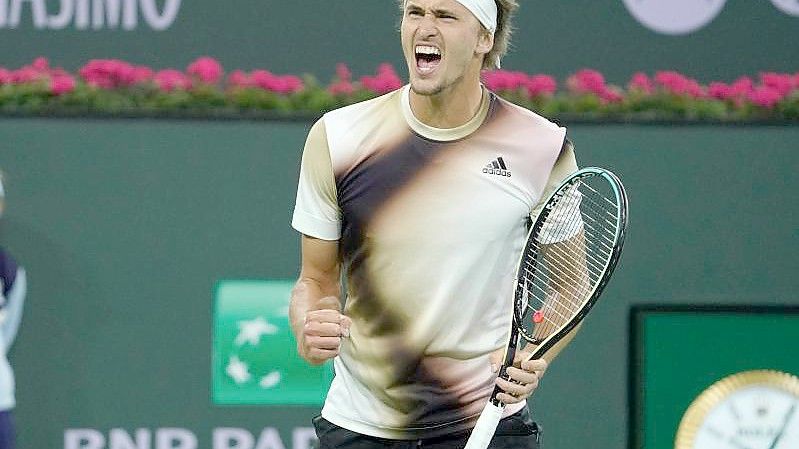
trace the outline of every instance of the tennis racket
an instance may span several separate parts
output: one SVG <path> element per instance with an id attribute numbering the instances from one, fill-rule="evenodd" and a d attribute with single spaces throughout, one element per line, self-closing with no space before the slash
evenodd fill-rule
<path id="1" fill-rule="evenodd" d="M 513 365 L 517 349 L 522 340 L 538 346 L 528 359 L 539 359 L 579 324 L 596 302 L 610 278 L 619 258 L 624 239 L 628 213 L 627 198 L 623 185 L 613 173 L 604 169 L 592 167 L 578 170 L 562 183 L 549 198 L 530 229 L 524 249 L 519 260 L 515 282 L 513 320 L 503 364 L 498 375 L 507 379 L 507 368 Z M 491 441 L 503 413 L 504 405 L 495 398 L 503 391 L 496 386 L 464 449 L 486 449 Z"/>

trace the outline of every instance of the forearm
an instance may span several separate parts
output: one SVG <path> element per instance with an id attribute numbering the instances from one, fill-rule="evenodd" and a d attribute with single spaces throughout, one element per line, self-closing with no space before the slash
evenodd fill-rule
<path id="1" fill-rule="evenodd" d="M 567 335 L 543 354 L 541 358 L 545 359 L 547 362 L 551 363 L 565 347 L 569 345 L 581 328 L 581 324 L 578 324 L 575 328 L 570 331 Z"/>
<path id="2" fill-rule="evenodd" d="M 318 365 L 338 355 L 341 337 L 347 335 L 350 322 L 341 314 L 340 291 L 340 268 L 338 242 L 313 238 L 304 235 L 301 242 L 302 250 L 302 266 L 299 278 L 291 294 L 289 316 L 299 355 L 311 364 Z"/>
<path id="3" fill-rule="evenodd" d="M 580 231 L 569 239 L 547 245 L 542 248 L 545 262 L 545 271 L 549 279 L 549 290 L 541 310 L 546 318 L 536 329 L 536 334 L 540 337 L 547 337 L 559 331 L 574 317 L 578 310 L 588 298 L 590 285 L 585 247 L 584 232 Z M 580 328 L 579 324 L 562 338 L 541 356 L 551 362 L 573 339 Z"/>
<path id="4" fill-rule="evenodd" d="M 312 309 L 313 305 L 322 298 L 329 296 L 337 297 L 340 292 L 340 286 L 338 282 L 333 282 L 329 281 L 325 282 L 306 276 L 300 276 L 291 293 L 289 312 L 289 317 L 293 333 L 298 340 L 302 334 L 306 314 Z"/>

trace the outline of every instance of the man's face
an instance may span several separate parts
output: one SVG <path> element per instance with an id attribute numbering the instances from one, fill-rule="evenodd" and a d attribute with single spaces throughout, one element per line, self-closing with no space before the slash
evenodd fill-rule
<path id="1" fill-rule="evenodd" d="M 401 38 L 403 50 L 409 70 L 411 87 L 414 92 L 421 95 L 436 95 L 458 84 L 468 72 L 478 77 L 483 57 L 490 50 L 493 43 L 491 35 L 485 32 L 477 18 L 466 8 L 456 0 L 408 0 L 405 5 L 401 29 Z"/>

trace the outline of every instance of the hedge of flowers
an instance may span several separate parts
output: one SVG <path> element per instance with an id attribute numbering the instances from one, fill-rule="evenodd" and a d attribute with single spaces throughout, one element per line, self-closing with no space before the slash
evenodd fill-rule
<path id="1" fill-rule="evenodd" d="M 280 75 L 261 69 L 249 71 L 235 70 L 227 73 L 218 61 L 210 57 L 199 58 L 183 70 L 170 69 L 158 70 L 119 60 L 91 60 L 76 73 L 52 67 L 46 58 L 40 57 L 28 65 L 15 69 L 0 68 L 0 115 L 85 115 L 243 117 L 304 117 L 377 96 L 399 88 L 404 83 L 390 64 L 380 64 L 376 73 L 355 78 L 346 65 L 338 64 L 333 80 L 325 85 L 310 76 Z M 685 75 L 672 71 L 664 71 L 653 74 L 635 73 L 625 87 L 609 84 L 598 70 L 583 69 L 568 77 L 562 86 L 553 76 L 500 70 L 483 73 L 486 87 L 513 101 L 552 118 L 646 121 L 650 120 L 733 121 L 799 121 L 799 74 L 761 73 L 756 77 L 743 76 L 731 82 L 714 82 L 704 85 Z"/>

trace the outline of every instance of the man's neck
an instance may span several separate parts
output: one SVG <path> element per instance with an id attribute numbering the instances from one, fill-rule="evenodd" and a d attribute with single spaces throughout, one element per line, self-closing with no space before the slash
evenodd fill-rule
<path id="1" fill-rule="evenodd" d="M 477 115 L 482 103 L 483 89 L 478 79 L 472 83 L 454 86 L 454 89 L 448 89 L 438 94 L 429 96 L 416 94 L 411 88 L 410 93 L 410 104 L 412 112 L 417 119 L 430 127 L 446 129 L 458 127 L 465 124 Z"/>

